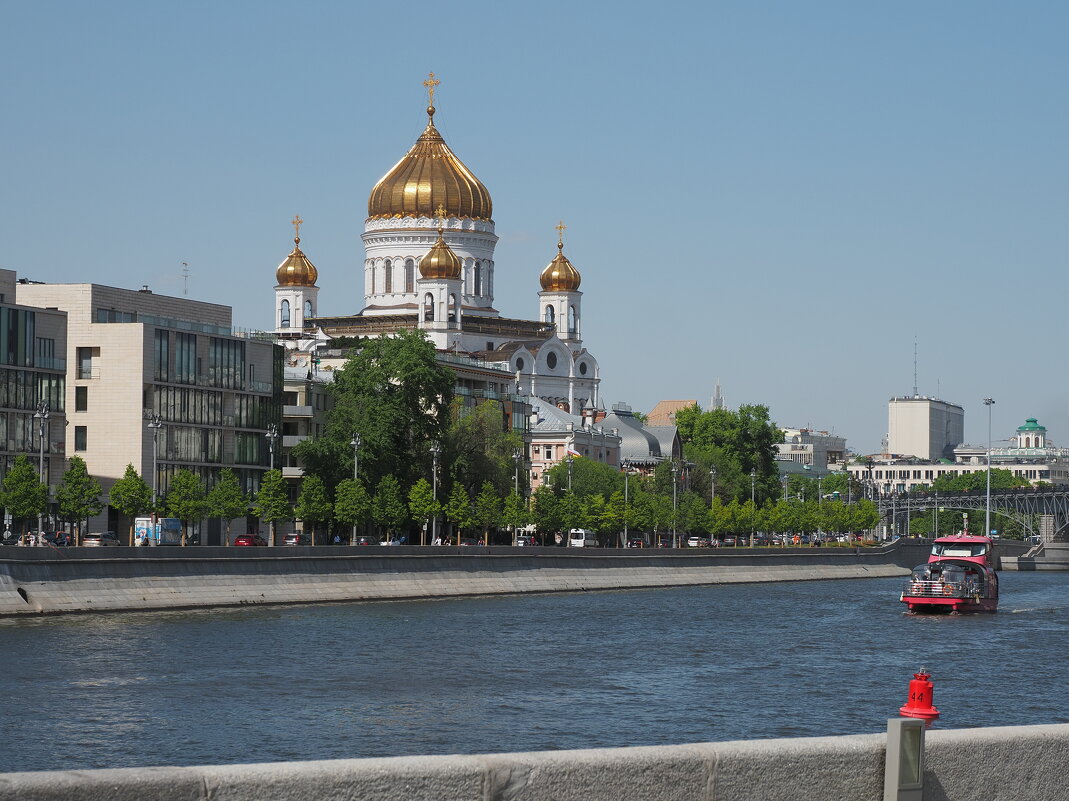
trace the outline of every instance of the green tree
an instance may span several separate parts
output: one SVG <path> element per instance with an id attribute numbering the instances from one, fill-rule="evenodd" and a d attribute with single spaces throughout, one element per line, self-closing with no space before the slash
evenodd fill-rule
<path id="1" fill-rule="evenodd" d="M 318 525 L 332 519 L 333 507 L 322 479 L 313 473 L 303 477 L 300 491 L 294 511 L 295 516 L 303 522 L 305 530 L 310 530 L 310 539 L 313 545 L 316 543 L 316 532 Z"/>
<path id="2" fill-rule="evenodd" d="M 431 520 L 440 513 L 440 503 L 433 498 L 433 485 L 426 479 L 421 477 L 409 490 L 408 499 L 408 506 L 411 518 L 416 521 L 421 523 L 422 530 L 420 544 L 425 544 L 426 534 L 432 530 Z"/>
<path id="3" fill-rule="evenodd" d="M 37 470 L 29 461 L 25 454 L 18 454 L 12 466 L 3 479 L 3 501 L 5 507 L 15 520 L 24 523 L 21 530 L 24 535 L 27 521 L 44 513 L 47 502 L 47 489 L 40 479 Z"/>
<path id="4" fill-rule="evenodd" d="M 180 519 L 183 527 L 182 540 L 182 546 L 187 545 L 189 524 L 200 521 L 205 515 L 207 511 L 207 502 L 204 486 L 200 478 L 188 469 L 182 468 L 176 472 L 171 481 L 165 500 L 165 506 L 171 516 Z"/>
<path id="5" fill-rule="evenodd" d="M 270 544 L 275 545 L 275 525 L 278 520 L 289 519 L 294 515 L 289 502 L 289 497 L 281 471 L 277 469 L 265 472 L 253 504 L 253 511 L 260 519 L 270 524 Z"/>
<path id="6" fill-rule="evenodd" d="M 472 525 L 472 510 L 470 497 L 467 490 L 459 481 L 455 481 L 453 485 L 444 510 L 446 518 L 456 527 L 457 546 L 460 544 L 462 530 Z"/>
<path id="7" fill-rule="evenodd" d="M 543 544 L 550 544 L 552 536 L 561 532 L 562 525 L 560 503 L 559 498 L 549 486 L 543 484 L 534 491 L 532 499 L 532 521 L 542 538 Z"/>
<path id="8" fill-rule="evenodd" d="M 523 450 L 523 436 L 509 428 L 502 404 L 495 400 L 484 400 L 471 409 L 465 408 L 460 397 L 454 400 L 452 411 L 453 421 L 448 430 L 446 446 L 446 457 L 454 472 L 473 496 L 488 481 L 492 483 L 499 497 L 505 495 L 513 486 L 515 465 L 514 452 Z"/>
<path id="9" fill-rule="evenodd" d="M 623 490 L 623 477 L 617 468 L 583 457 L 573 457 L 571 461 L 571 491 L 580 499 L 586 498 L 592 495 L 599 495 L 607 499 L 614 491 Z M 565 491 L 569 486 L 569 470 L 567 461 L 561 461 L 546 472 L 553 486 Z"/>
<path id="10" fill-rule="evenodd" d="M 400 486 L 396 478 L 391 475 L 385 475 L 378 482 L 372 504 L 372 516 L 375 522 L 386 534 L 388 539 L 392 539 L 397 530 L 403 526 L 408 519 L 408 510 L 403 500 Z"/>
<path id="11" fill-rule="evenodd" d="M 501 524 L 502 502 L 493 483 L 489 481 L 484 481 L 475 499 L 473 511 L 473 519 L 475 523 L 483 532 L 483 541 L 486 545 L 490 545 L 490 531 Z"/>
<path id="12" fill-rule="evenodd" d="M 987 474 L 986 469 L 980 469 L 970 473 L 950 474 L 946 473 L 936 478 L 932 485 L 932 491 L 974 491 L 987 489 Z M 1029 486 L 1030 482 L 1026 479 L 1017 476 L 1009 470 L 1001 468 L 991 468 L 991 489 L 1009 489 L 1018 487 Z"/>
<path id="13" fill-rule="evenodd" d="M 225 523 L 225 545 L 229 546 L 231 542 L 231 524 L 233 519 L 247 515 L 249 507 L 249 500 L 242 491 L 235 473 L 229 468 L 223 468 L 218 480 L 207 496 L 207 512 L 209 516 L 221 518 Z"/>
<path id="14" fill-rule="evenodd" d="M 371 516 L 372 500 L 364 486 L 357 479 L 349 478 L 338 484 L 335 494 L 334 516 L 337 521 L 354 529 L 355 538 L 355 528 L 365 526 Z"/>
<path id="15" fill-rule="evenodd" d="M 452 370 L 437 363 L 435 346 L 418 329 L 365 341 L 360 351 L 350 358 L 342 369 L 335 372 L 330 389 L 334 401 L 323 435 L 304 441 L 294 448 L 294 454 L 306 467 L 306 471 L 321 476 L 330 488 L 349 476 L 353 458 L 352 437 L 357 432 L 361 437 L 360 462 L 361 474 L 369 486 L 377 486 L 382 477 L 392 474 L 402 485 L 409 486 L 431 469 L 427 443 L 444 441 L 455 379 Z"/>
<path id="16" fill-rule="evenodd" d="M 517 531 L 528 524 L 529 516 L 522 497 L 513 490 L 504 500 L 501 518 L 503 524 L 511 530 L 514 544 Z"/>
<path id="17" fill-rule="evenodd" d="M 80 532 L 84 522 L 101 512 L 104 507 L 101 497 L 102 490 L 98 481 L 89 474 L 84 459 L 73 455 L 69 460 L 69 465 L 63 476 L 57 491 L 58 510 L 61 519 L 73 522 L 76 526 L 76 530 Z"/>
<path id="18" fill-rule="evenodd" d="M 134 526 L 134 519 L 151 511 L 153 506 L 152 489 L 137 472 L 132 464 L 128 464 L 123 476 L 113 484 L 109 494 L 110 505 L 129 518 L 129 544 L 133 546 Z"/>

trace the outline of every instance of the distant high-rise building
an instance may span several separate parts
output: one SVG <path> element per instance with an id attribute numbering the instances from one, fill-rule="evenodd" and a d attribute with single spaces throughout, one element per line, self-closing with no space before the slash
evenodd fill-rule
<path id="1" fill-rule="evenodd" d="M 961 406 L 938 399 L 919 395 L 892 398 L 888 401 L 888 453 L 911 456 L 927 460 L 954 459 L 954 448 L 964 441 L 964 412 Z"/>
<path id="2" fill-rule="evenodd" d="M 721 409 L 725 408 L 725 404 L 721 389 L 720 383 L 718 378 L 714 388 L 714 393 L 711 398 L 710 401 L 709 409 Z"/>

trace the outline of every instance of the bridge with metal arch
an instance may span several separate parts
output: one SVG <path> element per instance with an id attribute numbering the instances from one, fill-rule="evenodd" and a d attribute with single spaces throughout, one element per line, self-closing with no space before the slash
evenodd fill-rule
<path id="1" fill-rule="evenodd" d="M 991 489 L 992 528 L 999 528 L 995 521 L 1001 516 L 1015 520 L 1031 535 L 1042 535 L 1045 541 L 1069 541 L 1069 487 L 1031 487 L 1011 489 Z M 959 492 L 914 492 L 879 496 L 877 504 L 881 518 L 892 520 L 892 529 L 896 530 L 893 523 L 904 512 L 908 519 L 913 513 L 933 510 L 972 510 L 986 508 L 986 490 Z M 1050 520 L 1050 525 L 1041 525 L 1044 519 Z"/>

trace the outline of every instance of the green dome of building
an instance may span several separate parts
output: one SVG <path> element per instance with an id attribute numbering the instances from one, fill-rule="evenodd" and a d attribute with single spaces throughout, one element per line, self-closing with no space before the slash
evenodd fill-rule
<path id="1" fill-rule="evenodd" d="M 1027 418 L 1024 424 L 1016 429 L 1019 432 L 1030 432 L 1034 431 L 1039 432 L 1045 432 L 1046 428 L 1038 423 L 1036 418 Z"/>

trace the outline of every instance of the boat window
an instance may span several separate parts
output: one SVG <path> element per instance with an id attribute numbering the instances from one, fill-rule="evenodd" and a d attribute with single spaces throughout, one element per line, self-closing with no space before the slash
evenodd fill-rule
<path id="1" fill-rule="evenodd" d="M 948 544 L 934 543 L 932 549 L 932 555 L 936 556 L 957 557 L 977 557 L 985 555 L 989 549 L 985 543 L 954 543 Z"/>

